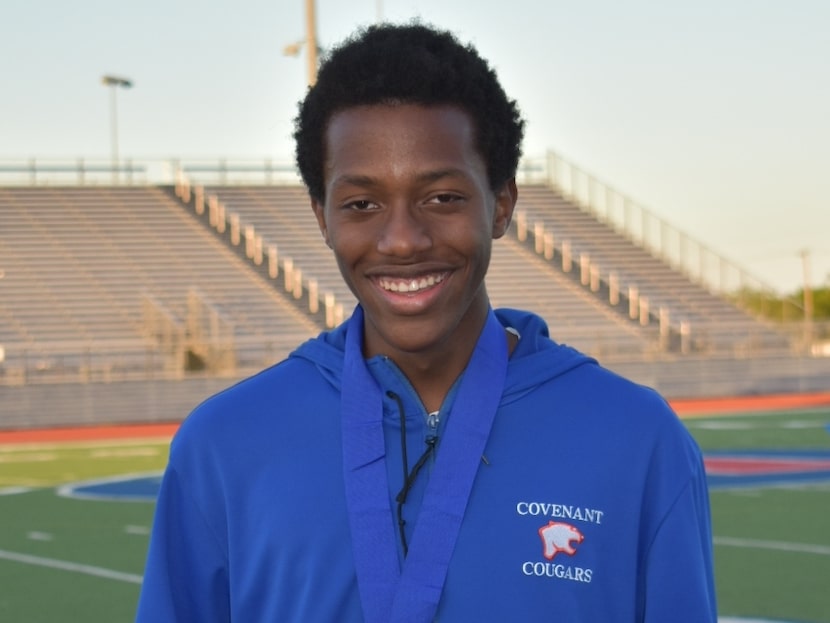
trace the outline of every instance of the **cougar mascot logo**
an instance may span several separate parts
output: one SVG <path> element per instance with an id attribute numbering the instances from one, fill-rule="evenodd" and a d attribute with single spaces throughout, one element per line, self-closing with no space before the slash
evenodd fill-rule
<path id="1" fill-rule="evenodd" d="M 542 527 L 538 531 L 543 543 L 544 549 L 544 557 L 548 560 L 552 560 L 558 552 L 563 552 L 569 555 L 573 555 L 576 551 L 573 542 L 578 544 L 583 541 L 584 537 L 580 531 L 572 525 L 559 522 L 550 521 L 547 525 Z"/>

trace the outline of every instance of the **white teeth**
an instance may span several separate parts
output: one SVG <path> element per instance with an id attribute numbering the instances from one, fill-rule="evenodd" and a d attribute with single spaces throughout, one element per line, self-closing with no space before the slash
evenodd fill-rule
<path id="1" fill-rule="evenodd" d="M 425 289 L 443 281 L 445 275 L 430 275 L 430 276 L 417 279 L 395 281 L 387 279 L 381 279 L 379 283 L 383 289 L 394 292 L 416 292 Z"/>

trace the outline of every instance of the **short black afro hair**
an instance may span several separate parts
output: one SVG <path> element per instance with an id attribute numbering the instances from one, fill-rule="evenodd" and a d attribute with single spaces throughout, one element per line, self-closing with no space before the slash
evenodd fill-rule
<path id="1" fill-rule="evenodd" d="M 295 119 L 296 163 L 311 197 L 321 202 L 325 200 L 324 161 L 325 133 L 332 115 L 345 109 L 362 105 L 411 103 L 427 106 L 455 105 L 469 114 L 475 127 L 477 146 L 486 164 L 491 189 L 496 190 L 515 175 L 521 153 L 524 124 L 515 101 L 508 98 L 498 80 L 495 72 L 473 47 L 461 44 L 453 34 L 417 23 L 403 25 L 383 24 L 370 26 L 358 32 L 328 53 L 321 64 L 315 85 L 310 87 Z"/>

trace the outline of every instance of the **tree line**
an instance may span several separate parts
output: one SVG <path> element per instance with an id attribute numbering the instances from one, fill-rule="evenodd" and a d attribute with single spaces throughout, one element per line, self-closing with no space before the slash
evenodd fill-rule
<path id="1" fill-rule="evenodd" d="M 730 296 L 732 300 L 744 308 L 764 317 L 783 322 L 795 322 L 807 320 L 806 308 L 810 305 L 808 299 L 812 297 L 812 320 L 821 322 L 830 320 L 830 286 L 824 286 L 811 290 L 805 299 L 805 290 L 801 288 L 788 295 L 778 295 L 765 291 L 761 291 L 745 288 Z"/>

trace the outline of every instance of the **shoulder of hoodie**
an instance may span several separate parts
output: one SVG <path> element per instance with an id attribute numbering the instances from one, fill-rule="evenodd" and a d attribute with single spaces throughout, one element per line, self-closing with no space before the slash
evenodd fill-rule
<path id="1" fill-rule="evenodd" d="M 174 447 L 181 444 L 200 443 L 210 438 L 219 439 L 240 434 L 246 422 L 258 422 L 263 409 L 273 409 L 274 405 L 296 397 L 305 397 L 310 400 L 318 400 L 323 390 L 332 386 L 316 362 L 310 358 L 294 356 L 296 352 L 309 348 L 308 344 L 322 339 L 318 336 L 303 344 L 287 358 L 210 396 L 193 409 L 183 421 L 174 438 Z M 330 359 L 336 358 L 333 354 L 329 354 Z"/>
<path id="2" fill-rule="evenodd" d="M 684 427 L 665 399 L 654 389 L 637 383 L 601 365 L 594 359 L 569 346 L 557 343 L 550 337 L 544 320 L 532 313 L 509 309 L 500 309 L 495 312 L 503 325 L 513 327 L 522 335 L 510 363 L 504 404 L 527 397 L 542 406 L 548 400 L 569 403 L 606 421 L 610 418 L 625 418 L 629 425 L 637 423 L 646 427 Z"/>

